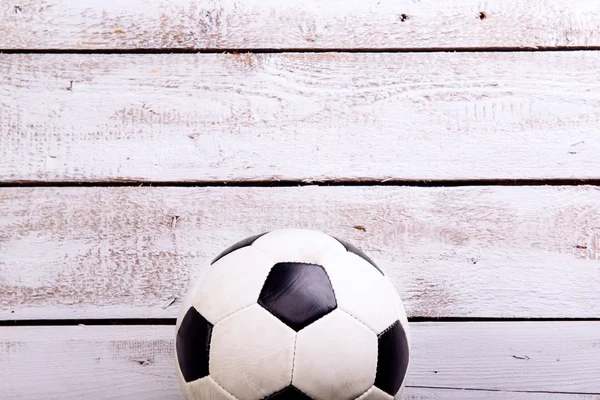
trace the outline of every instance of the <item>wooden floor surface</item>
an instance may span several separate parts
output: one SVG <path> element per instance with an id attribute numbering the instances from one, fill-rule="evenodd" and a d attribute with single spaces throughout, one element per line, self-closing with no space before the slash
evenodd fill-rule
<path id="1" fill-rule="evenodd" d="M 377 261 L 399 291 L 410 320 L 414 352 L 404 399 L 508 399 L 541 400 L 600 399 L 600 2 L 593 0 L 361 0 L 144 0 L 17 0 L 0 5 L 0 400 L 181 399 L 173 357 L 174 320 L 186 288 L 216 254 L 237 240 L 267 230 L 289 226 L 319 229 L 350 240 Z"/>

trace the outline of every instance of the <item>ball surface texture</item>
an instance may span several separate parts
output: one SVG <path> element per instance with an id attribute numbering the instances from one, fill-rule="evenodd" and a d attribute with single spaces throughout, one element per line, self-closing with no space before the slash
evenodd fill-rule
<path id="1" fill-rule="evenodd" d="M 410 342 L 407 319 L 402 302 L 393 284 L 369 257 L 352 245 L 322 232 L 302 229 L 281 229 L 250 237 L 235 244 L 219 254 L 190 287 L 183 301 L 177 321 L 175 347 L 176 367 L 182 391 L 186 400 L 390 400 L 399 398 L 404 386 L 409 360 Z"/>

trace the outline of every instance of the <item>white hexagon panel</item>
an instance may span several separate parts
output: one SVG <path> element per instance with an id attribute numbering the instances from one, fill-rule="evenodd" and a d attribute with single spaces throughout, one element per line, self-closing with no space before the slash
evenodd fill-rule
<path id="1" fill-rule="evenodd" d="M 355 318 L 338 309 L 299 332 L 296 345 L 296 354 L 294 363 L 293 385 L 301 391 L 315 400 L 335 400 L 354 399 L 364 393 L 374 384 L 377 366 L 377 335 Z"/>
<path id="2" fill-rule="evenodd" d="M 292 370 L 294 354 L 295 332 L 259 305 L 255 304 L 234 314 L 218 323 L 215 327 L 213 333 L 213 338 L 210 344 L 210 358 L 209 367 L 210 375 L 228 392 L 240 400 L 260 400 L 289 386 L 292 379 Z"/>

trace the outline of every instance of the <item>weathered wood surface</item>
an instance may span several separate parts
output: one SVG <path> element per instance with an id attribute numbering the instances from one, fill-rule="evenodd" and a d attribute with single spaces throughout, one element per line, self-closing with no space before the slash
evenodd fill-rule
<path id="1" fill-rule="evenodd" d="M 506 322 L 498 323 L 482 322 L 478 323 L 429 323 L 411 324 L 413 341 L 412 358 L 405 399 L 504 399 L 509 398 L 530 400 L 553 399 L 565 400 L 594 398 L 572 393 L 600 393 L 599 369 L 600 361 L 600 322 Z M 7 398 L 58 400 L 125 398 L 161 399 L 181 399 L 175 372 L 173 356 L 174 326 L 65 326 L 61 327 L 0 327 L 0 393 Z"/>
<path id="2" fill-rule="evenodd" d="M 497 390 L 493 391 L 481 390 L 473 390 L 429 388 L 408 387 L 402 400 L 472 400 L 496 400 L 500 399 L 504 400 L 508 399 L 517 400 L 596 400 L 600 399 L 600 395 L 575 393 L 538 392 L 520 391 L 507 391 Z"/>
<path id="3" fill-rule="evenodd" d="M 33 181 L 112 181 L 343 180 L 408 180 L 600 178 L 600 52 L 553 52 L 549 53 L 273 54 L 244 55 L 190 54 L 118 55 L 0 54 L 0 160 L 0 180 L 6 182 Z"/>
<path id="4" fill-rule="evenodd" d="M 502 48 L 570 47 L 600 46 L 600 4 L 594 0 L 494 0 L 483 2 L 476 0 L 428 0 L 424 1 L 398 0 L 333 1 L 305 0 L 280 1 L 276 0 L 131 0 L 124 2 L 109 0 L 19 0 L 12 2 L 4 2 L 0 8 L 0 49 L 230 49 L 283 48 L 310 49 L 341 48 L 345 49 L 386 48 L 398 49 L 479 48 L 485 47 Z"/>
<path id="5" fill-rule="evenodd" d="M 0 188 L 0 319 L 125 318 L 174 317 L 189 280 L 198 274 L 216 254 L 234 242 L 252 234 L 283 227 L 303 227 L 322 230 L 351 241 L 373 256 L 397 287 L 411 317 L 600 317 L 600 187 L 471 187 L 449 188 L 381 187 L 306 187 L 292 188 L 246 188 L 242 187 L 184 188 L 178 187 Z"/>

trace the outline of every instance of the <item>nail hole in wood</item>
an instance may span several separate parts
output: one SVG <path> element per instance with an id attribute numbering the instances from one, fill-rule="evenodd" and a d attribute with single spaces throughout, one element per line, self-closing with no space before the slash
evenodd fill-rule
<path id="1" fill-rule="evenodd" d="M 479 13 L 479 16 L 480 20 L 483 20 L 487 18 L 487 14 L 486 13 L 482 11 L 482 12 Z"/>

